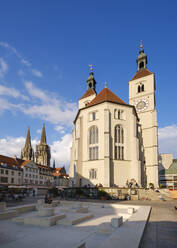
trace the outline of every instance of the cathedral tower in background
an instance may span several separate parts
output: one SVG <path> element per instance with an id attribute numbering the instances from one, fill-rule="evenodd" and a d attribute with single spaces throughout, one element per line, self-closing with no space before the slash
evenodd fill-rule
<path id="1" fill-rule="evenodd" d="M 50 164 L 51 154 L 49 145 L 47 145 L 46 136 L 45 125 L 43 124 L 42 132 L 41 137 L 40 143 L 37 146 L 36 144 L 36 149 L 35 156 L 37 165 L 38 164 L 44 165 L 50 167 Z"/>
<path id="2" fill-rule="evenodd" d="M 34 161 L 34 153 L 31 143 L 30 129 L 28 127 L 27 134 L 25 144 L 25 145 L 21 152 L 21 159 L 26 160 L 30 160 Z"/>

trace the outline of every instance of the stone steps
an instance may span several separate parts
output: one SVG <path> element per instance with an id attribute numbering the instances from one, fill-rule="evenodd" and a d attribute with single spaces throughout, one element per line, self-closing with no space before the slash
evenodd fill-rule
<path id="1" fill-rule="evenodd" d="M 65 218 L 67 216 L 64 214 L 57 214 L 57 215 L 45 217 L 41 217 L 36 215 L 34 216 L 18 217 L 13 219 L 12 221 L 17 223 L 21 223 L 26 225 L 43 226 L 47 226 L 47 227 L 51 226 L 56 225 L 56 222 L 61 219 Z"/>
<path id="2" fill-rule="evenodd" d="M 56 222 L 57 225 L 74 225 L 89 219 L 94 217 L 94 215 L 92 214 L 79 214 L 81 215 L 77 214 L 77 215 L 75 214 L 73 215 L 67 215 L 67 217 L 63 219 Z"/>

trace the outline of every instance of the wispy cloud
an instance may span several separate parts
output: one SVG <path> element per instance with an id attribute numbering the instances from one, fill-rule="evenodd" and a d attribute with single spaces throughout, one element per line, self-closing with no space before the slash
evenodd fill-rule
<path id="1" fill-rule="evenodd" d="M 23 100 L 27 100 L 30 99 L 26 96 L 20 93 L 20 91 L 16 90 L 17 89 L 7 87 L 2 85 L 0 85 L 0 95 L 5 96 L 10 96 L 15 98 L 19 98 L 20 96 Z"/>
<path id="2" fill-rule="evenodd" d="M 0 57 L 0 78 L 3 78 L 8 69 L 8 65 L 7 64 L 2 57 L 1 59 Z"/>
<path id="3" fill-rule="evenodd" d="M 41 72 L 39 70 L 33 69 L 32 70 L 33 75 L 35 75 L 37 77 L 42 77 L 43 76 Z"/>
<path id="4" fill-rule="evenodd" d="M 17 50 L 17 49 L 12 46 L 6 42 L 0 42 L 0 46 L 9 50 L 14 54 L 15 54 L 18 59 L 19 59 L 21 63 L 30 69 L 32 74 L 37 77 L 42 77 L 42 72 L 41 72 L 38 70 L 34 68 L 33 68 L 32 64 L 21 55 Z M 1 61 L 0 63 L 1 65 Z"/>
<path id="5" fill-rule="evenodd" d="M 26 81 L 25 84 L 25 86 L 28 91 L 29 95 L 31 95 L 33 97 L 40 99 L 40 100 L 45 102 L 49 100 L 50 98 L 45 92 L 38 88 L 30 81 Z"/>
<path id="6" fill-rule="evenodd" d="M 16 49 L 17 48 L 15 48 L 6 42 L 0 42 L 0 46 L 5 48 L 8 49 L 17 56 L 20 60 L 22 64 L 26 64 L 25 65 L 30 67 L 31 65 L 31 63 L 25 59 L 23 57 Z"/>
<path id="7" fill-rule="evenodd" d="M 56 131 L 62 134 L 64 134 L 65 133 L 64 128 L 63 126 L 57 125 L 55 128 Z"/>
<path id="8" fill-rule="evenodd" d="M 72 126 L 72 123 L 76 114 L 77 108 L 76 103 L 72 103 L 61 100 L 53 93 L 51 92 L 45 92 L 42 90 L 38 88 L 30 81 L 31 82 L 25 82 L 25 86 L 28 91 L 28 94 L 34 98 L 34 100 L 37 99 L 41 101 L 38 104 L 34 103 L 33 105 L 32 101 L 30 106 L 23 106 L 21 109 L 25 114 L 30 115 L 33 117 L 37 117 L 43 120 L 44 120 L 48 121 L 54 124 L 64 124 L 68 126 Z"/>

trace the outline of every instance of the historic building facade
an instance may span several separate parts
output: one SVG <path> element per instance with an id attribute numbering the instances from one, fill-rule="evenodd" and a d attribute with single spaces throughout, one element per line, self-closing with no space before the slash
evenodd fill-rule
<path id="1" fill-rule="evenodd" d="M 87 81 L 88 89 L 85 93 L 79 100 L 79 109 L 76 117 L 74 121 L 74 128 L 73 133 L 69 174 L 76 186 L 92 185 L 101 184 L 106 187 L 117 186 L 125 186 L 127 182 L 134 178 L 139 186 L 145 186 L 151 183 L 158 187 L 158 154 L 157 131 L 157 121 L 155 105 L 155 82 L 154 73 L 150 72 L 146 67 L 147 62 L 147 58 L 141 45 L 140 53 L 137 59 L 138 70 L 135 75 L 129 83 L 129 104 L 126 103 L 106 87 L 98 94 L 96 92 L 96 81 L 93 74 L 92 67 L 89 77 Z"/>
<path id="2" fill-rule="evenodd" d="M 43 125 L 41 136 L 41 138 L 40 143 L 36 146 L 36 150 L 35 154 L 31 145 L 31 142 L 30 131 L 28 127 L 27 134 L 25 144 L 25 145 L 21 152 L 21 159 L 26 160 L 30 160 L 34 161 L 38 164 L 50 167 L 50 164 L 51 154 L 49 145 L 47 145 L 46 136 L 45 125 Z"/>

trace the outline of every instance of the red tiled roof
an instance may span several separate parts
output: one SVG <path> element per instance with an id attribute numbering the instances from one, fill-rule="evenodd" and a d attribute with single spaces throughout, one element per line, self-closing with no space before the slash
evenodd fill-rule
<path id="1" fill-rule="evenodd" d="M 96 92 L 94 89 L 88 89 L 80 99 L 80 100 L 87 97 L 92 95 L 97 93 Z"/>
<path id="2" fill-rule="evenodd" d="M 146 67 L 145 69 L 139 70 L 130 81 L 143 77 L 153 74 L 154 73 L 150 72 Z"/>
<path id="3" fill-rule="evenodd" d="M 24 167 L 27 164 L 33 161 L 29 160 L 23 160 L 19 158 L 8 157 L 3 155 L 0 155 L 0 164 L 3 163 L 8 164 L 6 165 L 11 166 L 13 167 L 14 165 L 19 167 L 20 168 Z M 44 168 L 50 170 L 53 168 L 42 165 L 37 164 L 34 162 L 38 167 Z"/>
<path id="4" fill-rule="evenodd" d="M 53 174 L 55 176 L 66 176 L 67 175 L 64 167 L 60 167 L 62 168 L 56 168 Z"/>
<path id="5" fill-rule="evenodd" d="M 27 161 L 22 162 L 21 167 L 22 167 L 29 163 L 30 162 L 32 161 L 29 160 L 25 160 Z"/>
<path id="6" fill-rule="evenodd" d="M 108 101 L 108 102 L 112 102 L 121 104 L 125 104 L 128 105 L 116 95 L 109 89 L 108 88 L 104 88 L 89 104 L 86 106 L 88 107 L 101 103 Z"/>
<path id="7" fill-rule="evenodd" d="M 8 165 L 9 166 L 15 166 L 13 165 L 20 167 L 21 165 L 21 164 L 25 161 L 17 158 L 8 157 L 3 155 L 0 155 L 0 163 L 4 163 Z"/>

